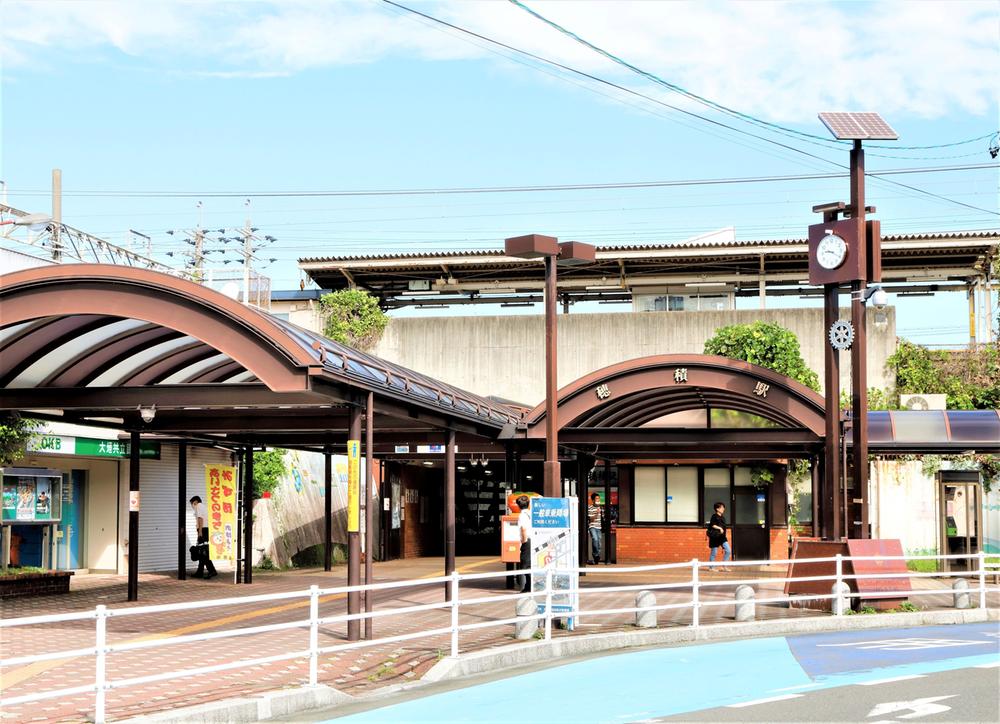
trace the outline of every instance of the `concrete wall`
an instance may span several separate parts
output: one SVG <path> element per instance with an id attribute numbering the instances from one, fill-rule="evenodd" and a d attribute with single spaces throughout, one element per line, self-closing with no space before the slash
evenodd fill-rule
<path id="1" fill-rule="evenodd" d="M 533 406 L 544 399 L 544 318 L 540 315 L 393 318 L 373 354 L 467 390 L 484 395 L 495 395 Z M 821 309 L 777 309 L 706 312 L 665 312 L 578 314 L 559 315 L 558 383 L 561 387 L 588 373 L 614 363 L 645 356 L 672 353 L 703 353 L 704 343 L 719 327 L 758 320 L 777 323 L 793 331 L 799 338 L 806 363 L 822 377 L 824 348 L 828 341 Z M 887 327 L 876 330 L 871 312 L 869 316 L 869 387 L 883 387 L 894 384 L 894 377 L 885 370 L 885 360 L 896 349 L 895 309 L 889 308 Z M 841 355 L 842 389 L 849 388 L 849 353 Z M 841 318 L 849 318 L 849 310 L 843 309 Z"/>

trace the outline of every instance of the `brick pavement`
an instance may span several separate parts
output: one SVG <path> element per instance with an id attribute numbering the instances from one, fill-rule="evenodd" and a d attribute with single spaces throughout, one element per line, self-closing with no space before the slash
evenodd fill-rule
<path id="1" fill-rule="evenodd" d="M 109 720 L 304 684 L 308 679 L 308 660 L 303 658 L 113 690 L 106 699 Z M 108 655 L 108 679 L 114 680 L 307 649 L 308 629 L 296 628 L 212 641 L 192 642 Z M 450 653 L 450 638 L 446 635 L 403 642 L 376 643 L 368 648 L 347 650 L 321 656 L 318 681 L 355 695 L 393 683 L 419 678 L 441 657 Z M 108 640 L 112 644 L 303 620 L 308 617 L 307 598 L 136 616 L 109 617 Z M 167 575 L 140 575 L 140 606 L 307 590 L 310 585 L 330 588 L 346 584 L 346 568 L 342 566 L 327 574 L 319 569 L 255 573 L 253 586 L 239 586 L 226 579 L 178 581 Z M 75 576 L 69 595 L 2 601 L 3 618 L 91 610 L 100 603 L 112 610 L 128 608 L 123 577 Z M 5 697 L 93 682 L 95 660 L 91 655 L 0 670 L 0 687 Z M 2 658 L 94 646 L 94 620 L 88 620 L 0 630 Z M 93 693 L 14 706 L 0 713 L 5 721 L 82 721 L 93 714 Z M 444 609 L 375 619 L 376 638 L 450 626 L 450 610 Z M 375 611 L 443 601 L 443 584 L 423 585 L 376 592 Z M 582 587 L 643 583 L 687 581 L 689 575 L 682 570 L 616 575 L 614 567 L 603 567 L 581 579 Z M 440 558 L 376 563 L 376 582 L 407 580 L 441 575 Z M 702 588 L 702 601 L 731 600 L 736 577 L 783 576 L 783 568 L 746 573 L 705 573 L 702 581 L 724 584 Z M 513 642 L 511 626 L 465 631 L 460 638 L 462 652 Z M 462 608 L 462 624 L 511 617 L 513 600 Z M 623 629 L 635 621 L 632 613 L 581 617 L 583 633 Z M 583 594 L 583 609 L 597 610 L 633 606 L 633 592 Z M 923 608 L 950 606 L 949 584 L 933 579 L 913 579 L 918 588 L 942 588 L 942 593 L 913 599 Z M 461 598 L 507 594 L 501 578 L 463 583 Z M 819 612 L 758 603 L 758 619 L 829 615 Z M 686 626 L 691 622 L 690 609 L 670 609 L 659 612 L 659 626 Z M 501 569 L 495 558 L 468 558 L 459 560 L 460 571 L 473 572 Z M 321 646 L 346 642 L 346 623 L 321 626 Z M 733 605 L 703 607 L 701 622 L 733 620 Z M 321 603 L 320 616 L 346 614 L 346 599 L 332 596 Z M 658 604 L 690 599 L 690 587 L 657 592 Z M 780 594 L 781 583 L 758 585 L 758 598 Z M 992 592 L 989 605 L 1000 605 L 1000 594 Z M 557 630 L 555 636 L 574 635 Z"/>

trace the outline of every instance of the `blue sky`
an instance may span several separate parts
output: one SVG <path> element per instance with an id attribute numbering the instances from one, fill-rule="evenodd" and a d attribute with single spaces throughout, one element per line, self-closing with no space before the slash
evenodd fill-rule
<path id="1" fill-rule="evenodd" d="M 3 60 L 0 171 L 12 206 L 47 212 L 50 170 L 63 169 L 65 222 L 122 244 L 130 227 L 152 236 L 154 256 L 174 263 L 185 246 L 165 230 L 241 226 L 249 208 L 255 227 L 279 240 L 259 253 L 277 289 L 298 286 L 297 257 L 335 254 L 501 247 L 504 237 L 534 231 L 601 244 L 670 242 L 729 226 L 743 239 L 800 237 L 813 220 L 810 205 L 847 196 L 844 179 L 697 187 L 505 194 L 268 198 L 254 193 L 656 181 L 830 172 L 846 162 L 846 150 L 783 136 L 711 111 L 632 73 L 551 29 L 507 1 L 413 3 L 422 11 L 678 106 L 822 157 L 826 162 L 693 119 L 652 102 L 519 58 L 520 62 L 380 2 L 209 3 L 5 2 L 0 10 L 0 56 Z M 852 3 L 685 3 L 533 2 L 530 7 L 631 63 L 722 104 L 793 129 L 826 136 L 815 115 L 820 110 L 877 110 L 900 132 L 900 146 L 938 145 L 997 131 L 998 6 L 992 2 Z M 873 181 L 868 192 L 886 233 L 998 228 L 996 167 L 893 178 L 986 210 L 976 211 Z M 907 299 L 900 312 L 899 330 L 924 343 L 960 342 L 967 338 L 964 296 L 946 295 L 934 300 Z M 870 149 L 869 170 L 990 163 L 986 140 L 960 146 L 918 151 Z M 188 192 L 190 197 L 122 196 L 110 192 Z"/>

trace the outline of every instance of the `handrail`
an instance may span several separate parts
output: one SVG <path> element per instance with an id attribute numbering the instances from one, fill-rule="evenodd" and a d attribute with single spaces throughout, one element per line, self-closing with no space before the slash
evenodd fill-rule
<path id="1" fill-rule="evenodd" d="M 986 576 L 1000 567 L 1000 563 L 986 562 L 986 554 L 971 554 L 895 556 L 847 556 L 786 560 L 712 562 L 711 566 L 748 567 L 785 566 L 784 576 L 708 578 L 699 574 L 711 564 L 697 559 L 687 562 L 623 567 L 600 572 L 606 574 L 674 572 L 683 574 L 683 579 L 629 584 L 553 587 L 554 573 L 594 572 L 593 568 L 534 569 L 445 575 L 422 579 L 320 588 L 191 602 L 109 609 L 102 604 L 89 611 L 3 619 L 0 629 L 73 621 L 96 620 L 95 646 L 0 659 L 0 668 L 94 655 L 96 661 L 94 683 L 0 699 L 0 707 L 87 693 L 95 693 L 95 723 L 105 722 L 105 698 L 108 691 L 165 680 L 248 667 L 292 659 L 308 659 L 310 685 L 317 685 L 319 655 L 425 638 L 450 636 L 452 657 L 460 654 L 460 633 L 537 620 L 547 640 L 552 638 L 553 620 L 685 609 L 691 609 L 691 626 L 699 627 L 701 608 L 735 605 L 732 599 L 704 598 L 704 590 L 745 585 L 770 586 L 792 582 L 833 582 L 831 593 L 770 596 L 753 600 L 758 604 L 833 600 L 834 615 L 843 615 L 844 600 L 864 595 L 846 588 L 848 582 L 873 579 L 978 578 L 977 585 L 962 589 L 961 593 L 979 593 L 979 606 L 985 608 L 987 591 L 1000 590 L 1000 586 L 986 586 Z M 204 641 L 254 635 L 294 629 L 307 629 L 309 645 L 306 649 L 188 669 L 113 680 L 107 679 L 106 658 L 113 654 Z M 108 645 L 105 622 L 111 618 L 282 601 L 299 600 L 309 608 L 309 617 L 280 623 L 134 641 Z M 319 626 L 358 620 L 370 620 L 433 611 L 450 612 L 449 625 L 390 636 L 319 646 Z M 447 582 L 451 600 L 320 617 L 319 602 L 339 594 L 436 586 Z M 968 571 L 845 573 L 842 564 L 857 561 L 963 560 L 969 561 Z M 643 590 L 683 593 L 683 589 L 690 589 L 689 599 L 641 606 L 583 608 L 581 595 L 619 594 Z M 461 598 L 462 583 L 528 575 L 543 586 L 528 592 Z M 520 601 L 529 597 L 537 602 L 534 614 L 462 623 L 460 613 L 481 605 Z M 793 563 L 835 563 L 835 572 L 827 575 L 789 576 Z M 930 596 L 953 592 L 949 590 L 918 589 L 898 591 L 879 591 L 871 596 L 882 598 Z M 554 610 L 555 598 L 570 597 L 570 609 Z"/>

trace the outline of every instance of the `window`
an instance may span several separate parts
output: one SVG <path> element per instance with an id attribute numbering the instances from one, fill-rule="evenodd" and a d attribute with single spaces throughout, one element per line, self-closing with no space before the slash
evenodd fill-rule
<path id="1" fill-rule="evenodd" d="M 747 467 L 735 467 L 734 485 L 739 486 L 752 486 L 751 469 Z"/>
<path id="2" fill-rule="evenodd" d="M 667 482 L 667 522 L 698 522 L 698 468 L 693 466 L 668 467 Z"/>
<path id="3" fill-rule="evenodd" d="M 664 468 L 652 466 L 636 466 L 635 471 L 634 496 L 634 521 L 639 522 L 666 522 L 666 478 Z"/>
<path id="4" fill-rule="evenodd" d="M 729 507 L 730 505 L 730 470 L 726 468 L 706 468 L 704 472 L 703 519 L 705 523 L 709 521 L 714 511 L 714 504 L 720 502 Z"/>

